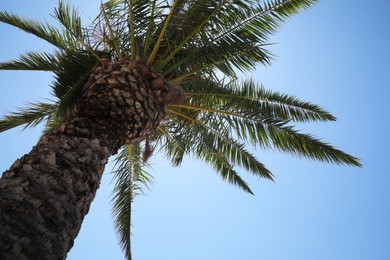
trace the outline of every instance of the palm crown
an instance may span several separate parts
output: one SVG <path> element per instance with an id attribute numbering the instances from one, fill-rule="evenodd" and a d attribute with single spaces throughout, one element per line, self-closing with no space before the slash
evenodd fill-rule
<path id="1" fill-rule="evenodd" d="M 43 53 L 30 52 L 16 60 L 0 63 L 0 70 L 36 70 L 52 72 L 55 80 L 52 84 L 53 95 L 56 100 L 52 103 L 43 102 L 31 104 L 27 107 L 5 116 L 0 122 L 0 132 L 21 125 L 27 127 L 46 122 L 45 131 L 52 131 L 73 110 L 92 71 L 101 63 L 108 59 L 112 61 L 126 59 L 135 60 L 153 68 L 173 84 L 180 85 L 185 91 L 185 102 L 168 106 L 166 119 L 158 126 L 156 133 L 145 142 L 125 146 L 116 157 L 115 179 L 116 183 L 113 194 L 113 211 L 121 245 L 130 259 L 131 201 L 152 178 L 146 171 L 147 165 L 146 160 L 152 147 L 162 150 L 174 166 L 179 166 L 185 156 L 193 156 L 210 165 L 222 178 L 248 192 L 253 193 L 248 185 L 238 174 L 237 167 L 241 167 L 256 176 L 272 180 L 272 173 L 248 151 L 247 146 L 252 145 L 267 149 L 273 149 L 324 162 L 360 166 L 357 159 L 310 135 L 295 130 L 292 124 L 296 122 L 333 121 L 335 117 L 318 106 L 289 95 L 267 90 L 250 80 L 242 81 L 236 80 L 236 71 L 252 71 L 258 63 L 269 64 L 272 55 L 265 48 L 268 44 L 268 37 L 276 30 L 279 23 L 303 9 L 315 4 L 316 0 L 279 0 L 267 1 L 237 0 L 233 1 L 187 0 L 164 1 L 160 0 L 111 0 L 101 5 L 101 11 L 92 25 L 85 28 L 77 11 L 61 1 L 53 14 L 60 24 L 60 29 L 48 24 L 19 17 L 4 11 L 0 12 L 0 21 L 12 25 L 47 41 L 58 48 L 54 53 Z"/>

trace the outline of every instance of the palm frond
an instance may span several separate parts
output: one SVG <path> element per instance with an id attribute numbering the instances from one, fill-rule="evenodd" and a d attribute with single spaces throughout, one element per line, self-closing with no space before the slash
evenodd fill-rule
<path id="1" fill-rule="evenodd" d="M 167 127 L 167 124 L 171 124 L 173 122 L 167 121 L 162 123 L 158 129 L 160 131 L 155 134 L 156 143 L 160 146 L 159 151 L 164 151 L 167 155 L 167 159 L 169 159 L 173 167 L 180 166 L 183 160 L 185 155 L 188 155 L 187 143 L 183 140 L 179 134 L 170 127 Z"/>
<path id="2" fill-rule="evenodd" d="M 135 59 L 136 50 L 135 41 L 135 36 L 134 23 L 133 4 L 133 0 L 129 0 L 128 6 L 129 12 L 129 23 L 130 39 L 130 59 L 133 60 Z"/>
<path id="3" fill-rule="evenodd" d="M 145 168 L 149 166 L 143 162 L 141 156 L 141 148 L 139 144 L 131 144 L 133 145 L 128 145 L 123 148 L 115 159 L 115 167 L 113 179 L 115 182 L 115 186 L 113 191 L 112 206 L 112 210 L 115 220 L 115 227 L 119 239 L 119 243 L 125 254 L 127 259 L 131 259 L 131 226 L 132 204 L 134 197 L 142 192 L 142 187 L 148 187 L 152 180 L 151 175 L 145 171 Z"/>
<path id="4" fill-rule="evenodd" d="M 239 175 L 234 169 L 227 157 L 217 150 L 207 142 L 203 142 L 202 144 L 198 146 L 196 152 L 194 153 L 196 157 L 212 166 L 213 169 L 218 173 L 219 173 L 223 180 L 225 180 L 232 184 L 237 186 L 244 191 L 254 195 L 254 194 L 247 184 Z"/>
<path id="5" fill-rule="evenodd" d="M 58 29 L 52 26 L 47 23 L 44 23 L 29 19 L 20 17 L 14 14 L 10 13 L 6 11 L 0 11 L 0 22 L 2 22 L 18 28 L 26 32 L 34 35 L 63 50 L 68 50 L 73 47 L 62 34 Z"/>
<path id="6" fill-rule="evenodd" d="M 74 106 L 81 94 L 82 88 L 87 81 L 93 69 L 101 62 L 93 56 L 89 55 L 87 51 L 81 52 L 61 52 L 61 54 L 58 58 L 60 70 L 55 71 L 55 81 L 52 83 L 53 95 L 60 100 L 58 109 L 59 114 L 65 115 L 72 110 Z M 104 53 L 99 55 L 104 56 Z"/>
<path id="7" fill-rule="evenodd" d="M 193 144 L 185 146 L 189 155 L 195 150 L 195 145 L 203 145 L 204 136 L 212 137 L 216 145 L 213 149 L 226 156 L 230 162 L 235 163 L 252 173 L 258 173 L 260 168 L 266 173 L 264 177 L 272 179 L 272 175 L 263 168 L 252 155 L 246 152 L 243 144 L 237 143 L 236 138 L 267 149 L 277 150 L 315 160 L 325 162 L 360 166 L 359 160 L 308 134 L 303 134 L 293 128 L 290 122 L 323 121 L 336 120 L 333 116 L 318 106 L 298 99 L 296 97 L 266 90 L 252 81 L 247 81 L 240 85 L 234 82 L 224 86 L 213 82 L 209 83 L 198 79 L 188 85 L 184 85 L 187 95 L 186 104 L 172 105 L 169 111 L 170 119 L 180 126 L 173 130 L 172 138 L 178 142 Z M 181 155 L 172 161 L 180 161 L 183 153 L 178 153 L 172 145 L 166 147 L 170 156 Z M 252 166 L 244 164 L 249 162 L 253 162 Z M 180 132 L 179 128 L 186 129 Z"/>
<path id="8" fill-rule="evenodd" d="M 319 161 L 337 164 L 343 164 L 360 167 L 362 166 L 358 158 L 352 156 L 328 144 L 309 134 L 303 134 L 295 130 L 289 126 L 279 128 L 271 124 L 263 128 L 265 135 L 267 133 L 274 147 L 281 151 Z"/>
<path id="9" fill-rule="evenodd" d="M 58 5 L 54 12 L 54 17 L 59 21 L 62 26 L 62 32 L 63 36 L 66 40 L 67 44 L 72 47 L 71 49 L 77 52 L 77 51 L 86 50 L 100 62 L 102 62 L 98 54 L 92 48 L 89 44 L 89 39 L 87 34 L 83 32 L 83 29 L 81 25 L 81 19 L 76 9 L 72 7 L 68 4 L 64 4 L 62 0 L 59 0 Z"/>
<path id="10" fill-rule="evenodd" d="M 18 60 L 13 60 L 6 62 L 0 62 L 0 70 L 26 70 L 35 71 L 33 70 L 40 71 L 54 71 L 58 70 L 58 58 L 56 54 L 50 54 L 45 52 L 39 53 L 34 52 L 30 52 L 25 55 L 21 55 Z"/>
<path id="11" fill-rule="evenodd" d="M 265 149 L 274 149 L 307 158 L 319 161 L 340 164 L 344 164 L 356 166 L 361 166 L 358 159 L 337 149 L 330 145 L 308 134 L 303 134 L 296 130 L 285 122 L 278 120 L 264 119 L 260 122 L 249 119 L 231 117 L 227 119 L 225 116 L 225 121 L 231 128 L 234 133 L 238 138 L 246 140 Z"/>
<path id="12" fill-rule="evenodd" d="M 221 9 L 216 16 L 207 23 L 199 34 L 195 35 L 192 40 L 187 46 L 183 46 L 184 50 L 176 55 L 176 61 L 163 69 L 165 74 L 182 67 L 187 68 L 186 64 L 191 64 L 191 68 L 196 68 L 197 71 L 190 70 L 189 75 L 211 68 L 215 68 L 232 77 L 235 77 L 235 68 L 244 71 L 254 69 L 256 64 L 260 63 L 265 64 L 269 64 L 272 54 L 263 48 L 267 45 L 268 37 L 274 33 L 279 24 L 283 19 L 288 17 L 302 9 L 308 7 L 317 1 L 301 1 L 292 0 L 288 1 L 267 1 L 264 5 L 256 4 L 253 0 L 248 3 L 240 2 L 240 5 L 233 2 L 225 8 Z M 178 74 L 178 76 L 183 78 L 183 75 Z M 183 29 L 179 27 L 177 30 Z"/>
<path id="13" fill-rule="evenodd" d="M 235 165 L 242 167 L 249 172 L 259 177 L 263 177 L 272 180 L 272 175 L 269 170 L 244 148 L 244 145 L 239 143 L 232 138 L 230 136 L 226 130 L 218 129 L 218 123 L 202 118 L 192 116 L 182 111 L 170 109 L 168 113 L 179 117 L 179 120 L 186 121 L 181 126 L 183 132 L 173 135 L 172 139 L 177 139 L 190 138 L 190 140 L 186 140 L 186 147 L 188 155 L 193 155 L 204 160 L 214 168 L 226 180 L 238 186 L 244 190 L 249 192 L 250 190 L 232 167 Z M 176 147 L 172 146 L 166 148 L 168 156 L 177 155 Z"/>
<path id="14" fill-rule="evenodd" d="M 181 12 L 177 15 L 179 17 L 177 23 L 182 23 L 186 24 L 186 30 L 181 31 L 182 35 L 180 40 L 176 40 L 179 34 L 178 32 L 174 42 L 177 46 L 168 53 L 162 54 L 162 57 L 167 56 L 160 62 L 158 62 L 157 70 L 161 70 L 175 55 L 177 53 L 198 33 L 204 28 L 205 24 L 215 16 L 228 2 L 226 1 L 193 1 L 187 9 L 187 13 L 192 14 L 182 17 Z M 203 16 L 205 16 L 204 19 L 198 19 Z M 173 25 L 176 21 L 172 21 Z"/>
<path id="15" fill-rule="evenodd" d="M 27 106 L 9 114 L 4 116 L 4 119 L 0 120 L 0 133 L 19 126 L 24 125 L 24 130 L 28 127 L 33 127 L 37 125 L 56 113 L 58 108 L 57 104 L 46 103 L 42 102 L 35 103 L 28 103 Z"/>
<path id="16" fill-rule="evenodd" d="M 122 42 L 131 48 L 136 44 L 141 52 L 144 59 L 149 54 L 149 65 L 156 59 L 154 66 L 164 75 L 174 78 L 184 79 L 190 75 L 211 69 L 217 69 L 230 76 L 235 77 L 235 69 L 246 71 L 253 69 L 258 63 L 269 64 L 273 54 L 266 50 L 268 37 L 275 32 L 279 24 L 296 13 L 315 4 L 317 0 L 288 0 L 266 1 L 228 1 L 224 0 L 214 1 L 205 0 L 195 1 L 175 1 L 171 3 L 163 1 L 150 1 L 144 0 L 132 1 L 132 5 L 126 1 L 111 0 L 106 3 L 107 9 L 107 14 L 110 19 L 110 24 L 117 29 L 117 35 L 120 35 Z M 190 73 L 184 77 L 183 73 Z M 132 32 L 131 25 L 135 28 Z M 129 24 L 129 20 L 134 22 Z M 133 39 L 134 43 L 129 42 Z"/>
<path id="17" fill-rule="evenodd" d="M 58 114 L 58 109 L 56 109 L 56 113 L 53 113 L 47 116 L 45 126 L 43 130 L 43 134 L 49 133 L 54 131 L 58 129 L 59 125 L 60 126 L 64 119 L 64 117 Z"/>
<path id="18" fill-rule="evenodd" d="M 230 82 L 225 85 L 223 81 L 217 82 L 206 79 L 197 78 L 199 79 L 187 82 L 183 86 L 186 90 L 188 103 L 200 107 L 212 107 L 226 112 L 233 111 L 242 115 L 242 117 L 255 119 L 272 118 L 296 122 L 329 121 L 333 121 L 337 120 L 334 116 L 319 106 L 311 103 L 300 100 L 297 97 L 275 91 L 267 90 L 261 85 L 257 84 L 252 80 L 247 80 L 241 83 L 237 81 Z"/>
<path id="19" fill-rule="evenodd" d="M 54 14 L 53 17 L 58 20 L 63 27 L 66 28 L 63 32 L 63 34 L 66 38 L 68 43 L 73 46 L 77 49 L 79 43 L 77 39 L 82 39 L 86 36 L 83 32 L 81 18 L 78 11 L 67 3 L 65 3 L 61 0 L 59 0 L 58 5 L 54 10 Z"/>
<path id="20" fill-rule="evenodd" d="M 101 27 L 108 28 L 108 23 L 120 42 L 120 47 L 121 51 L 132 59 L 131 57 L 137 54 L 142 57 L 145 62 L 148 54 L 150 56 L 149 48 L 151 46 L 152 37 L 156 32 L 154 25 L 154 22 L 157 17 L 164 17 L 161 14 L 163 8 L 159 6 L 163 3 L 157 0 L 140 0 L 124 1 L 110 0 L 103 4 L 105 12 L 99 15 L 96 20 L 96 24 L 105 24 Z M 106 33 L 104 32 L 106 40 L 110 43 L 114 40 L 109 36 L 110 32 Z"/>

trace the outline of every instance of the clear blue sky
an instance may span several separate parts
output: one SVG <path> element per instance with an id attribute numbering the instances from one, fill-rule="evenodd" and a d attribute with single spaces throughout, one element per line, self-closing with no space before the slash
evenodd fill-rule
<path id="1" fill-rule="evenodd" d="M 390 145 L 388 133 L 389 110 L 390 29 L 389 2 L 384 0 L 362 1 L 324 0 L 317 6 L 296 16 L 283 25 L 271 41 L 279 43 L 270 49 L 277 55 L 271 67 L 262 67 L 247 76 L 255 78 L 267 88 L 282 91 L 321 105 L 338 117 L 338 122 L 300 125 L 300 129 L 307 131 L 362 159 L 363 169 L 328 165 L 273 152 L 256 151 L 258 158 L 268 166 L 276 176 L 276 183 L 257 179 L 241 172 L 257 196 L 250 196 L 224 182 L 209 168 L 196 161 L 186 160 L 181 168 L 171 168 L 160 154 L 152 159 L 154 183 L 146 196 L 138 197 L 134 205 L 133 252 L 135 260 L 212 260 L 216 259 L 271 260 L 390 260 L 390 174 L 386 162 Z M 68 257 L 69 260 L 95 259 L 123 259 L 113 229 L 110 207 L 110 171 L 113 167 L 108 165 L 96 198 Z M 24 102 L 49 98 L 50 75 L 45 73 L 0 72 L 0 115 L 22 106 Z M 30 151 L 39 136 L 40 129 L 23 131 L 16 129 L 0 135 L 0 172 L 6 170 L 15 159 Z M 30 50 L 51 50 L 50 46 L 9 26 L 0 23 L 0 61 L 6 61 Z M 23 16 L 50 20 L 49 12 L 53 10 L 56 0 L 27 1 L 17 0 L 9 1 L 1 0 L 0 10 L 9 10 Z M 71 1 L 79 6 L 87 20 L 94 17 L 99 0 Z"/>

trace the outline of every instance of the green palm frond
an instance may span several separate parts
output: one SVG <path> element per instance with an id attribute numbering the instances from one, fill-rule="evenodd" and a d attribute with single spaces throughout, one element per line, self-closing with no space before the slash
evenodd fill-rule
<path id="1" fill-rule="evenodd" d="M 69 43 L 71 43 L 75 46 L 77 46 L 75 39 L 82 39 L 87 35 L 83 33 L 81 18 L 78 11 L 73 7 L 72 7 L 67 3 L 64 4 L 62 0 L 58 2 L 58 7 L 55 8 L 53 17 L 57 19 L 65 29 L 63 33 L 66 37 Z"/>
<path id="2" fill-rule="evenodd" d="M 317 105 L 299 100 L 298 98 L 294 96 L 265 89 L 262 85 L 258 85 L 252 80 L 247 80 L 241 83 L 233 81 L 225 85 L 223 81 L 217 82 L 206 79 L 199 78 L 196 80 L 190 81 L 183 85 L 187 94 L 187 101 L 190 105 L 208 107 L 212 106 L 216 109 L 222 110 L 227 112 L 234 111 L 239 113 L 246 118 L 275 118 L 288 121 L 300 122 L 321 121 L 336 121 L 335 117 Z"/>
<path id="3" fill-rule="evenodd" d="M 62 36 L 71 50 L 78 52 L 84 50 L 86 50 L 100 62 L 101 62 L 100 56 L 93 49 L 90 45 L 90 41 L 89 36 L 86 32 L 87 30 L 81 26 L 81 19 L 77 10 L 68 4 L 64 4 L 62 0 L 59 0 L 58 5 L 59 6 L 54 9 L 54 13 L 53 17 L 59 21 L 62 27 Z"/>
<path id="4" fill-rule="evenodd" d="M 0 70 L 15 70 L 46 71 L 54 71 L 58 70 L 58 58 L 56 54 L 52 54 L 44 52 L 40 53 L 30 52 L 25 55 L 21 55 L 18 60 L 13 60 L 6 62 L 0 62 Z"/>
<path id="5" fill-rule="evenodd" d="M 132 204 L 134 197 L 142 193 L 142 188 L 147 187 L 152 181 L 152 176 L 144 169 L 149 166 L 142 161 L 141 148 L 139 144 L 131 144 L 133 145 L 128 145 L 121 150 L 115 160 L 115 167 L 113 179 L 115 182 L 115 186 L 113 191 L 112 206 L 112 210 L 115 220 L 115 226 L 120 245 L 125 253 L 127 259 L 131 259 L 131 226 Z"/>
<path id="6" fill-rule="evenodd" d="M 181 52 L 178 52 L 176 62 L 172 63 L 164 68 L 164 74 L 181 67 L 188 68 L 187 64 L 196 65 L 198 63 L 197 70 L 190 71 L 194 73 L 211 68 L 216 68 L 230 76 L 235 77 L 234 67 L 244 71 L 254 69 L 254 66 L 259 63 L 268 64 L 272 55 L 264 48 L 267 44 L 268 37 L 275 32 L 279 24 L 283 19 L 292 15 L 300 10 L 316 3 L 318 1 L 268 1 L 262 4 L 258 4 L 253 1 L 240 1 L 234 2 L 226 1 L 222 1 L 225 6 L 218 11 L 215 16 L 210 17 L 206 15 L 209 20 L 205 25 L 202 31 L 194 36 L 188 43 L 187 46 L 183 46 Z M 188 31 L 188 28 L 181 28 L 180 22 L 178 23 L 176 30 Z M 167 62 L 163 62 L 164 67 Z M 220 2 L 215 0 L 213 3 Z M 172 53 L 169 57 L 173 58 Z M 179 77 L 183 78 L 183 74 Z"/>
<path id="7" fill-rule="evenodd" d="M 59 114 L 58 113 L 58 107 L 56 110 L 56 113 L 53 113 L 47 116 L 45 124 L 43 131 L 43 134 L 49 133 L 55 131 L 60 126 L 64 119 L 64 117 Z"/>
<path id="8" fill-rule="evenodd" d="M 54 72 L 55 74 L 55 81 L 52 83 L 53 95 L 59 99 L 59 113 L 66 116 L 73 108 L 81 94 L 82 88 L 87 81 L 92 70 L 101 62 L 84 50 L 83 52 L 61 52 L 61 54 L 58 58 L 58 65 L 60 69 Z"/>
<path id="9" fill-rule="evenodd" d="M 275 148 L 281 151 L 319 161 L 338 164 L 343 164 L 360 167 L 362 166 L 357 158 L 345 153 L 309 134 L 303 134 L 295 130 L 291 126 L 279 127 L 272 124 L 263 127 L 264 134 L 268 136 Z"/>
<path id="10" fill-rule="evenodd" d="M 295 0 L 273 1 L 228 1 L 224 0 L 216 1 L 203 0 L 197 1 L 174 1 L 170 2 L 160 1 L 137 1 L 133 0 L 134 28 L 136 47 L 145 59 L 148 54 L 150 63 L 156 57 L 154 65 L 162 74 L 170 77 L 183 79 L 193 74 L 212 69 L 218 69 L 230 76 L 235 77 L 234 68 L 246 71 L 254 68 L 257 63 L 268 64 L 272 56 L 266 49 L 268 37 L 274 33 L 280 22 L 301 10 L 315 4 L 316 0 Z M 115 17 L 116 22 L 112 25 L 117 28 L 122 42 L 134 47 L 130 42 L 131 36 L 131 31 L 128 27 L 129 15 L 129 6 L 128 1 L 113 1 L 106 3 L 110 17 Z M 169 21 L 164 28 L 164 22 Z M 137 10 L 136 6 L 143 6 Z M 184 77 L 185 72 L 189 75 Z"/>
<path id="11" fill-rule="evenodd" d="M 211 166 L 223 179 L 249 193 L 253 194 L 247 183 L 243 180 L 234 168 L 234 163 L 251 170 L 252 173 L 261 177 L 272 178 L 270 172 L 259 162 L 243 148 L 243 145 L 231 140 L 226 141 L 226 138 L 218 136 L 211 131 L 207 131 L 207 127 L 201 125 L 194 119 L 181 114 L 186 119 L 192 123 L 185 125 L 185 133 L 180 133 L 172 134 L 169 141 L 164 141 L 162 149 L 166 154 L 167 158 L 171 160 L 172 164 L 176 166 L 180 165 L 185 155 L 194 157 Z M 224 146 L 217 145 L 224 142 Z M 200 128 L 206 128 L 199 131 Z M 186 144 L 185 146 L 178 143 Z"/>
<path id="12" fill-rule="evenodd" d="M 63 36 L 61 32 L 55 27 L 52 26 L 47 23 L 44 23 L 33 20 L 20 17 L 14 14 L 9 13 L 5 11 L 0 11 L 0 22 L 2 22 L 18 28 L 26 32 L 34 35 L 61 49 L 66 50 L 73 48 L 73 46 L 69 44 Z"/>
<path id="13" fill-rule="evenodd" d="M 215 17 L 220 10 L 225 7 L 228 1 L 194 1 L 189 4 L 185 5 L 181 4 L 177 13 L 173 18 L 172 25 L 185 27 L 185 30 L 176 31 L 174 34 L 174 40 L 168 40 L 168 44 L 172 43 L 173 45 L 162 54 L 160 58 L 165 57 L 161 62 L 157 62 L 158 68 L 162 68 L 167 65 L 169 61 L 173 59 L 174 57 L 196 34 L 201 32 L 204 28 L 207 22 L 208 22 L 214 17 Z"/>
<path id="14" fill-rule="evenodd" d="M 296 130 L 288 123 L 296 121 L 300 122 L 309 121 L 321 121 L 334 120 L 333 116 L 316 105 L 298 100 L 298 98 L 274 92 L 265 90 L 261 87 L 256 89 L 256 85 L 250 81 L 243 83 L 240 88 L 235 82 L 236 86 L 231 91 L 231 96 L 222 91 L 222 95 L 218 95 L 216 88 L 208 89 L 211 93 L 207 91 L 203 94 L 199 91 L 197 96 L 206 96 L 206 102 L 198 99 L 194 100 L 191 91 L 188 92 L 189 97 L 186 102 L 191 104 L 173 105 L 178 109 L 186 109 L 190 111 L 198 111 L 199 113 L 192 117 L 181 112 L 176 111 L 171 108 L 169 113 L 178 114 L 187 120 L 192 120 L 197 123 L 224 135 L 229 135 L 266 149 L 274 149 L 285 152 L 320 161 L 341 164 L 360 166 L 358 159 L 343 152 L 331 146 L 308 134 L 303 134 Z M 235 101 L 242 102 L 243 97 L 247 104 L 236 105 Z M 214 96 L 211 100 L 207 97 Z"/>
<path id="15" fill-rule="evenodd" d="M 173 127 L 167 127 L 167 121 L 166 123 L 161 125 L 158 127 L 158 131 L 155 135 L 156 143 L 158 143 L 161 147 L 159 151 L 163 151 L 168 155 L 168 159 L 170 159 L 173 166 L 179 166 L 182 162 L 183 159 L 186 154 L 187 149 L 186 148 L 187 144 L 182 141 L 184 140 L 179 140 L 178 136 L 177 135 L 173 136 L 173 133 L 170 132 L 173 130 Z"/>
<path id="16" fill-rule="evenodd" d="M 87 35 L 83 31 L 80 17 L 77 10 L 64 3 L 60 0 L 57 7 L 54 11 L 53 17 L 59 21 L 62 26 L 62 30 L 50 25 L 50 24 L 29 19 L 23 18 L 5 11 L 0 11 L 0 22 L 2 22 L 18 28 L 39 38 L 44 40 L 58 48 L 64 50 L 78 50 L 85 46 L 84 41 Z"/>
<path id="17" fill-rule="evenodd" d="M 198 117 L 189 111 L 174 109 L 169 110 L 170 119 L 177 122 L 180 126 L 179 132 L 172 132 L 171 137 L 177 144 L 185 143 L 185 153 L 190 156 L 192 155 L 211 165 L 223 178 L 233 184 L 237 185 L 244 190 L 251 193 L 250 189 L 233 168 L 235 165 L 243 168 L 247 171 L 259 177 L 263 177 L 272 180 L 272 175 L 268 169 L 262 164 L 251 154 L 246 150 L 244 145 L 233 139 L 230 135 L 225 125 Z M 178 145 L 172 145 L 171 142 L 167 142 L 165 148 L 167 155 L 176 164 L 180 164 L 183 154 L 182 148 L 178 150 Z"/>
<path id="18" fill-rule="evenodd" d="M 56 114 L 58 107 L 56 104 L 39 102 L 35 103 L 28 103 L 26 107 L 23 108 L 4 116 L 4 119 L 0 119 L 0 133 L 19 126 L 24 125 L 24 129 L 28 127 L 33 127 L 44 121 L 44 120 L 53 115 Z"/>
<path id="19" fill-rule="evenodd" d="M 120 51 L 119 35 L 115 33 L 112 26 L 109 21 L 107 13 L 105 9 L 105 7 L 102 3 L 101 8 L 101 13 L 103 17 L 105 24 L 108 29 L 109 34 L 108 36 L 110 39 L 110 47 L 112 47 L 119 59 L 120 57 L 120 60 L 123 56 L 123 54 L 121 50 Z"/>
<path id="20" fill-rule="evenodd" d="M 237 186 L 244 191 L 254 195 L 254 194 L 247 184 L 240 176 L 234 168 L 229 159 L 222 153 L 216 149 L 211 145 L 207 142 L 204 142 L 196 148 L 198 148 L 194 154 L 197 158 L 204 162 L 208 163 L 217 173 L 219 173 L 223 180 L 225 180 L 232 184 Z"/>

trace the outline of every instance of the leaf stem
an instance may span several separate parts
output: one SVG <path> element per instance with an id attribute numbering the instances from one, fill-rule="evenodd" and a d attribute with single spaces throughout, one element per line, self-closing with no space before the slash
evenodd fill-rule
<path id="1" fill-rule="evenodd" d="M 167 17 L 163 27 L 158 38 L 153 50 L 148 60 L 147 61 L 147 65 L 152 65 L 152 64 L 154 61 L 158 51 L 161 43 L 164 36 L 170 20 L 174 12 L 174 10 L 179 0 L 175 0 Z"/>
<path id="2" fill-rule="evenodd" d="M 103 3 L 101 3 L 101 9 L 103 16 L 105 20 L 111 36 L 115 51 L 119 57 L 120 58 L 122 58 L 122 54 L 118 45 L 116 37 L 114 33 L 111 25 L 107 17 L 105 9 Z"/>
<path id="3" fill-rule="evenodd" d="M 154 25 L 154 18 L 155 12 L 156 0 L 154 0 L 152 6 L 151 13 L 149 21 L 148 29 L 144 45 L 143 58 L 142 56 L 143 60 L 147 55 L 150 43 L 150 39 L 151 35 Z"/>
<path id="4" fill-rule="evenodd" d="M 130 42 L 130 48 L 131 48 L 130 52 L 131 52 L 130 56 L 130 60 L 133 61 L 135 58 L 135 39 L 134 22 L 133 5 L 133 0 L 129 0 L 129 19 L 130 37 L 131 37 Z"/>

